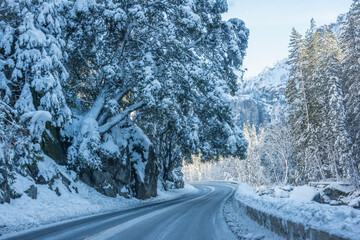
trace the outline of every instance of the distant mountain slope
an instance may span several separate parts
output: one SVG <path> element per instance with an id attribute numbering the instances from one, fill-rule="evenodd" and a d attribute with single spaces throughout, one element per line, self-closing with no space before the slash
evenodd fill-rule
<path id="1" fill-rule="evenodd" d="M 265 68 L 258 76 L 246 79 L 240 83 L 239 91 L 233 100 L 233 105 L 234 113 L 236 116 L 237 125 L 241 127 L 248 121 L 253 125 L 258 126 L 262 125 L 266 126 L 270 122 L 285 122 L 285 109 L 286 105 L 285 92 L 286 85 L 289 77 L 289 68 L 286 63 L 287 59 L 285 59 L 275 64 L 271 67 Z M 332 30 L 337 37 L 341 35 L 346 14 L 338 15 L 337 22 L 325 26 Z"/>
<path id="2" fill-rule="evenodd" d="M 257 76 L 252 78 L 247 79 L 240 83 L 240 88 L 233 102 L 233 107 L 238 126 L 241 126 L 248 121 L 256 126 L 265 125 L 271 122 L 278 121 L 282 122 L 285 121 L 284 111 L 285 103 L 285 97 L 284 93 L 289 75 L 289 69 L 286 63 L 286 59 L 276 63 L 272 68 L 267 68 Z"/>

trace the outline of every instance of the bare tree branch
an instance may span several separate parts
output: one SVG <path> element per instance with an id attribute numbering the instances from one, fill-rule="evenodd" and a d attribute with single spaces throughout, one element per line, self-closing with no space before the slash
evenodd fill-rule
<path id="1" fill-rule="evenodd" d="M 87 114 L 87 118 L 88 117 L 96 119 L 99 115 L 100 114 L 105 102 L 105 94 L 107 90 L 107 88 L 103 88 L 99 95 L 98 96 L 96 100 L 92 106 L 90 110 Z"/>
<path id="2" fill-rule="evenodd" d="M 98 116 L 98 124 L 101 125 L 105 123 L 110 114 L 110 111 L 111 110 L 107 109 L 106 110 L 102 112 L 100 116 Z M 124 89 L 124 90 L 119 89 L 117 90 L 116 90 L 114 99 L 115 99 L 116 102 L 119 102 L 129 91 L 128 89 Z"/>

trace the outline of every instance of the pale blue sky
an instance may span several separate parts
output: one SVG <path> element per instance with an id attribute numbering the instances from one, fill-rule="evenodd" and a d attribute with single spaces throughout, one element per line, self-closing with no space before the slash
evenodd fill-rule
<path id="1" fill-rule="evenodd" d="M 245 58 L 244 67 L 249 69 L 245 74 L 245 78 L 259 74 L 266 66 L 271 66 L 278 61 L 288 56 L 288 49 L 289 37 L 292 27 L 294 27 L 303 34 L 309 26 L 311 18 L 314 18 L 318 26 L 331 23 L 336 21 L 338 15 L 347 12 L 351 6 L 352 0 L 228 0 L 229 6 L 229 12 L 223 15 L 224 19 L 233 18 L 238 18 L 243 20 L 250 31 L 249 47 Z"/>

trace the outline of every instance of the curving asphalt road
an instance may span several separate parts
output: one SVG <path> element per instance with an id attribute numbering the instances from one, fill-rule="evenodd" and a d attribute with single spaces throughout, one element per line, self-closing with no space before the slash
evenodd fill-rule
<path id="1" fill-rule="evenodd" d="M 194 185 L 198 190 L 196 193 L 188 194 L 180 198 L 169 201 L 147 205 L 138 208 L 115 212 L 72 221 L 47 228 L 26 233 L 6 239 L 19 239 L 23 240 L 32 239 L 49 239 L 54 240 L 58 239 L 85 240 L 105 239 L 134 240 L 196 240 L 209 240 L 214 239 L 233 240 L 237 239 L 227 226 L 222 213 L 223 205 L 227 199 L 233 192 L 234 188 L 228 185 L 222 184 L 208 183 L 210 184 L 198 184 Z"/>

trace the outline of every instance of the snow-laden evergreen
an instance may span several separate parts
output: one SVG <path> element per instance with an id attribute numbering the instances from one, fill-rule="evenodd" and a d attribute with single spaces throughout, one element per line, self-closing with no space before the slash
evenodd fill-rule
<path id="1" fill-rule="evenodd" d="M 204 160 L 227 156 L 245 157 L 247 143 L 240 128 L 235 125 L 231 109 L 230 97 L 235 94 L 249 34 L 244 22 L 238 19 L 222 20 L 221 14 L 228 10 L 227 1 L 219 0 L 152 1 L 38 0 L 6 0 L 0 2 L 0 96 L 2 112 L 0 122 L 4 134 L 1 138 L 1 167 L 6 170 L 7 186 L 11 185 L 13 165 L 19 166 L 20 173 L 33 177 L 35 182 L 44 184 L 48 181 L 39 176 L 37 164 L 46 155 L 76 171 L 79 178 L 102 193 L 113 197 L 118 194 L 128 197 L 148 198 L 155 195 L 158 183 L 166 188 L 183 187 L 181 167 L 184 158 L 190 163 L 192 154 L 202 154 Z"/>
<path id="2" fill-rule="evenodd" d="M 340 50 L 335 37 L 331 31 L 324 29 L 325 33 L 322 49 L 319 68 L 321 69 L 320 77 L 326 81 L 323 86 L 325 90 L 325 120 L 328 122 L 323 125 L 325 140 L 324 146 L 327 153 L 327 166 L 332 173 L 333 176 L 339 181 L 342 179 L 350 179 L 352 174 L 349 169 L 353 169 L 354 161 L 353 163 L 351 148 L 351 141 L 346 126 L 346 121 L 344 101 L 343 92 L 341 87 L 342 71 Z"/>
<path id="3" fill-rule="evenodd" d="M 359 175 L 360 161 L 360 104 L 360 31 L 360 1 L 354 0 L 350 10 L 346 17 L 342 35 L 341 36 L 341 40 L 344 57 L 343 62 L 343 81 L 342 85 L 344 90 L 343 91 L 345 95 L 345 103 L 347 119 L 346 123 L 348 128 L 352 143 L 351 149 L 353 153 L 352 157 L 355 162 L 355 167 L 353 164 L 352 169 L 349 169 L 353 176 L 353 181 L 360 185 Z"/>
<path id="4" fill-rule="evenodd" d="M 355 35 L 359 33 L 359 28 L 354 27 L 354 22 L 357 17 L 356 10 L 359 6 L 358 1 L 354 1 L 352 8 L 346 16 L 346 21 L 341 21 L 342 29 L 339 36 L 335 36 L 331 29 L 326 26 L 319 29 L 315 27 L 315 22 L 311 20 L 311 25 L 304 39 L 294 29 L 291 36 L 289 63 L 291 67 L 290 77 L 286 91 L 287 101 L 289 105 L 288 116 L 288 121 L 294 141 L 293 143 L 294 153 L 293 157 L 304 181 L 324 180 L 330 178 L 338 181 L 343 180 L 351 181 L 354 185 L 359 186 L 359 162 L 357 154 L 357 133 L 359 126 L 356 121 L 358 115 L 357 98 L 359 92 L 357 86 L 359 82 L 357 70 L 360 65 L 356 57 L 360 50 L 356 46 L 356 39 Z"/>
<path id="5" fill-rule="evenodd" d="M 77 1 L 70 15 L 68 34 L 70 63 L 69 67 L 71 74 L 68 88 L 71 95 L 70 100 L 83 111 L 88 111 L 86 116 L 96 120 L 100 138 L 118 123 L 124 127 L 136 121 L 153 144 L 156 155 L 159 159 L 160 181 L 181 182 L 180 169 L 183 156 L 189 159 L 191 154 L 202 152 L 204 158 L 229 154 L 243 156 L 246 144 L 239 129 L 233 124 L 230 108 L 229 96 L 235 92 L 237 76 L 232 68 L 241 66 L 248 34 L 243 22 L 235 19 L 222 23 L 220 15 L 227 5 L 222 1 L 209 1 L 202 4 L 191 1 L 179 4 L 171 1 L 162 3 L 156 1 L 127 3 L 115 2 L 103 4 L 85 1 Z M 96 144 L 98 137 L 93 140 L 83 138 L 81 133 L 74 138 L 71 153 L 71 160 L 83 152 L 80 147 L 87 144 L 81 141 L 86 141 L 90 144 Z M 95 151 L 99 147 L 93 146 L 90 151 Z M 89 103 L 96 101 L 90 109 Z M 98 154 L 89 154 L 94 157 Z M 95 166 L 98 160 L 94 159 Z"/>

